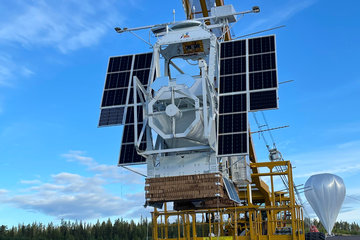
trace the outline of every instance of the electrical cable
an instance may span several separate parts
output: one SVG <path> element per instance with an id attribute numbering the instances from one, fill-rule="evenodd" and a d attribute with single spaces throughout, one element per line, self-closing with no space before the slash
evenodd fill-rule
<path id="1" fill-rule="evenodd" d="M 261 126 L 254 112 L 253 116 L 259 130 L 260 130 L 259 133 L 261 136 L 269 152 L 271 150 L 268 142 L 265 137 L 264 132 L 265 131 L 261 131 L 263 127 L 264 127 L 268 128 L 266 129 L 270 137 L 273 147 L 273 148 L 280 156 L 279 161 L 284 161 L 282 154 L 277 150 L 277 147 L 273 136 L 269 127 L 269 125 L 264 113 L 265 112 L 261 112 L 262 114 L 263 120 L 265 124 Z M 295 202 L 303 206 L 304 206 L 304 210 L 305 216 L 309 218 L 309 215 L 306 210 L 301 197 L 300 193 L 296 187 L 295 182 L 294 183 L 294 190 L 296 194 L 295 198 Z M 288 182 L 287 176 L 283 175 L 280 175 L 280 178 L 284 185 L 287 190 L 290 191 L 289 187 Z M 285 172 L 286 170 L 284 167 L 280 166 L 275 166 L 276 170 L 279 172 Z"/>

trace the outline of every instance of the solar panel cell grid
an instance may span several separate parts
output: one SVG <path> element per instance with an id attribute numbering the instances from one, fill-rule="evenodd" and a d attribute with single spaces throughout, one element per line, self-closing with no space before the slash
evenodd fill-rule
<path id="1" fill-rule="evenodd" d="M 247 113 L 241 113 L 237 114 L 219 115 L 219 134 L 227 133 L 246 132 L 247 130 Z"/>
<path id="2" fill-rule="evenodd" d="M 226 93 L 235 92 L 246 91 L 246 74 L 240 74 L 236 75 L 233 75 L 220 77 L 220 93 Z"/>
<path id="3" fill-rule="evenodd" d="M 109 61 L 107 73 L 101 106 L 102 107 L 99 122 L 99 126 L 104 126 L 121 124 L 125 124 L 123 133 L 122 142 L 119 159 L 119 164 L 126 164 L 143 163 L 147 160 L 145 158 L 137 154 L 134 144 L 134 113 L 132 76 L 137 76 L 146 89 L 147 88 L 152 58 L 152 53 L 146 53 L 142 54 L 115 57 L 111 57 Z M 142 127 L 143 115 L 143 110 L 142 106 L 137 106 L 138 134 L 140 135 Z M 142 142 L 139 148 L 143 151 L 146 147 L 146 143 Z M 143 140 L 146 140 L 146 135 L 144 133 Z M 126 115 L 125 121 L 123 123 L 125 111 Z M 138 98 L 138 102 L 140 102 L 140 98 Z"/>
<path id="4" fill-rule="evenodd" d="M 242 40 L 238 41 L 228 42 L 221 44 L 221 58 L 241 56 L 246 54 L 246 40 Z"/>
<path id="5" fill-rule="evenodd" d="M 277 86 L 277 78 L 276 71 L 274 70 L 270 71 L 253 73 L 250 73 L 249 76 L 249 86 L 250 90 L 264 89 L 269 88 L 276 88 Z"/>
<path id="6" fill-rule="evenodd" d="M 125 71 L 127 72 L 111 73 L 107 74 L 106 80 L 105 89 L 120 88 L 128 87 L 130 78 L 130 71 Z"/>
<path id="7" fill-rule="evenodd" d="M 124 115 L 124 107 L 117 107 L 119 108 L 114 108 L 102 109 L 101 112 L 100 117 L 99 126 L 106 126 L 111 125 L 122 124 Z"/>
<path id="8" fill-rule="evenodd" d="M 246 57 L 237 57 L 239 58 L 234 58 L 222 59 L 220 63 L 221 64 L 220 71 L 220 75 L 227 75 L 232 74 L 245 73 L 246 71 Z"/>
<path id="9" fill-rule="evenodd" d="M 134 70 L 137 69 L 150 68 L 152 60 L 152 53 L 147 53 L 145 54 L 140 54 L 135 56 L 134 69 Z"/>
<path id="10" fill-rule="evenodd" d="M 231 181 L 224 177 L 223 176 L 223 180 L 225 184 L 225 187 L 227 191 L 229 198 L 234 201 L 238 203 L 240 203 L 240 200 L 238 194 L 234 185 Z"/>
<path id="11" fill-rule="evenodd" d="M 131 69 L 132 61 L 132 55 L 127 55 L 129 56 L 111 57 L 109 60 L 108 71 L 107 71 L 108 73 L 122 71 L 130 70 Z"/>
<path id="12" fill-rule="evenodd" d="M 250 110 L 270 109 L 278 107 L 277 106 L 277 91 L 275 90 L 269 90 L 271 91 L 266 91 L 256 92 L 250 93 Z"/>
<path id="13" fill-rule="evenodd" d="M 249 54 L 255 54 L 269 52 L 275 51 L 275 40 L 274 36 L 267 36 L 269 37 L 264 37 L 249 39 Z"/>
<path id="14" fill-rule="evenodd" d="M 109 90 L 105 91 L 103 96 L 102 107 L 112 106 L 125 105 L 126 103 L 127 91 L 129 90 L 126 88 L 120 88 L 122 89 Z"/>
<path id="15" fill-rule="evenodd" d="M 246 154 L 248 150 L 248 128 L 247 110 L 253 111 L 277 108 L 277 78 L 276 67 L 275 44 L 275 36 L 266 36 L 254 38 L 221 43 L 220 56 L 219 102 L 218 137 L 218 155 L 237 155 Z"/>
<path id="16" fill-rule="evenodd" d="M 129 124 L 134 123 L 134 107 L 132 106 L 133 107 L 128 107 L 127 110 L 126 119 L 125 124 Z M 137 115 L 138 123 L 143 122 L 143 107 L 141 106 L 137 106 Z"/>
<path id="17" fill-rule="evenodd" d="M 147 85 L 149 76 L 150 69 L 146 69 L 144 70 L 137 70 L 133 72 L 133 76 L 136 76 L 143 85 Z"/>
<path id="18" fill-rule="evenodd" d="M 228 113 L 243 112 L 247 110 L 246 98 L 246 94 L 238 94 L 236 95 L 220 96 L 219 109 L 219 114 Z"/>
<path id="19" fill-rule="evenodd" d="M 257 55 L 249 56 L 249 71 L 251 72 L 258 71 L 262 71 L 276 68 L 275 59 L 275 53 L 269 53 L 267 54 L 261 54 Z"/>
<path id="20" fill-rule="evenodd" d="M 119 164 L 127 164 L 142 163 L 146 161 L 146 159 L 140 155 L 138 155 L 135 147 L 133 143 L 129 143 L 131 144 L 122 144 L 120 154 L 119 160 Z"/>
<path id="21" fill-rule="evenodd" d="M 248 153 L 247 152 L 247 133 L 238 133 L 240 134 L 236 134 L 220 135 L 218 137 L 218 155 L 240 154 Z"/>

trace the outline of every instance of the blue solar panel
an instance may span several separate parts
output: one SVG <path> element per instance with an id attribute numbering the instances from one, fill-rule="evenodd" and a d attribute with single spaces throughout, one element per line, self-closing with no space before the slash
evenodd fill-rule
<path id="1" fill-rule="evenodd" d="M 275 39 L 274 35 L 259 37 L 248 39 L 222 42 L 220 47 L 219 74 L 219 99 L 218 138 L 217 154 L 221 156 L 242 155 L 248 153 L 248 120 L 247 115 L 248 111 L 257 111 L 261 110 L 274 109 L 278 107 L 278 97 L 277 90 L 278 86 L 276 64 Z"/>
<path id="2" fill-rule="evenodd" d="M 128 55 L 124 56 L 110 57 L 108 66 L 103 95 L 101 103 L 101 112 L 99 122 L 99 127 L 111 125 L 117 125 L 126 124 L 127 122 L 126 118 L 124 123 L 121 117 L 128 111 L 128 107 L 134 104 L 133 97 L 132 79 L 134 76 L 138 77 L 141 83 L 147 88 L 152 58 L 152 53 L 143 53 L 145 54 Z M 114 111 L 110 110 L 110 108 L 118 109 Z M 138 103 L 140 103 L 140 98 L 138 98 Z M 143 113 L 141 109 L 139 113 Z"/>
<path id="3" fill-rule="evenodd" d="M 125 124 L 123 132 L 122 140 L 119 157 L 119 165 L 138 164 L 145 163 L 146 159 L 137 153 L 137 150 L 135 146 L 134 109 L 136 106 L 137 110 L 138 134 L 140 134 L 143 124 L 143 108 L 140 104 L 140 98 L 138 98 L 138 103 L 135 107 L 133 96 L 133 90 L 132 79 L 136 76 L 146 89 L 148 85 L 150 69 L 152 61 L 152 53 L 144 53 L 140 54 L 112 57 L 109 60 L 103 95 L 101 103 L 101 112 L 99 122 L 100 127 L 105 126 Z M 144 134 L 140 145 L 139 150 L 145 150 L 146 146 L 146 134 Z"/>
<path id="4" fill-rule="evenodd" d="M 237 191 L 234 185 L 230 180 L 225 177 L 223 177 L 223 180 L 225 187 L 226 190 L 230 199 L 231 200 L 235 202 L 240 204 L 240 199 L 238 195 Z"/>

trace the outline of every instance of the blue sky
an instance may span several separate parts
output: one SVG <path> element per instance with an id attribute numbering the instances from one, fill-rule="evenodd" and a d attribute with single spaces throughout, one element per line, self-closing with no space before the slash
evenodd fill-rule
<path id="1" fill-rule="evenodd" d="M 144 179 L 137 175 L 116 167 L 121 137 L 122 127 L 97 128 L 100 101 L 103 87 L 108 57 L 149 51 L 148 46 L 129 34 L 116 34 L 113 28 L 117 26 L 133 27 L 172 21 L 172 9 L 176 9 L 176 17 L 179 21 L 184 17 L 181 1 L 148 1 L 144 0 L 112 1 L 71 0 L 63 1 L 15 1 L 2 1 L 0 8 L 0 224 L 11 225 L 36 221 L 58 223 L 60 218 L 91 221 L 95 219 L 124 217 L 129 218 L 147 216 L 149 209 L 142 208 Z M 360 221 L 360 177 L 360 108 L 359 45 L 360 39 L 359 28 L 360 18 L 357 12 L 360 3 L 353 1 L 351 6 L 334 1 L 316 0 L 288 0 L 262 1 L 226 1 L 232 3 L 238 11 L 249 9 L 254 5 L 261 6 L 261 13 L 243 17 L 232 29 L 237 36 L 285 24 L 286 28 L 276 29 L 277 38 L 279 81 L 296 80 L 291 83 L 280 85 L 280 110 L 265 112 L 270 127 L 288 125 L 292 127 L 273 132 L 276 143 L 285 158 L 291 160 L 294 166 L 295 184 L 303 184 L 313 173 L 328 172 L 342 176 L 347 187 L 347 196 L 338 220 Z M 262 140 L 255 134 L 255 144 L 259 160 L 267 159 L 267 152 Z M 148 38 L 148 31 L 141 35 Z M 307 203 L 308 212 L 312 213 Z"/>

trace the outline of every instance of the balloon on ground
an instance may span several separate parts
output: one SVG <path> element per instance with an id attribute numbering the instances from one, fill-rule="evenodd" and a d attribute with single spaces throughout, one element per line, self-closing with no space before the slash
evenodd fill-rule
<path id="1" fill-rule="evenodd" d="M 326 173 L 324 174 L 320 174 L 314 175 L 309 178 L 305 184 L 305 188 L 310 190 L 305 191 L 305 195 L 309 203 L 319 218 L 326 231 L 330 234 L 334 226 L 335 222 L 344 200 L 346 191 L 344 183 L 342 179 L 338 176 L 331 174 Z"/>

